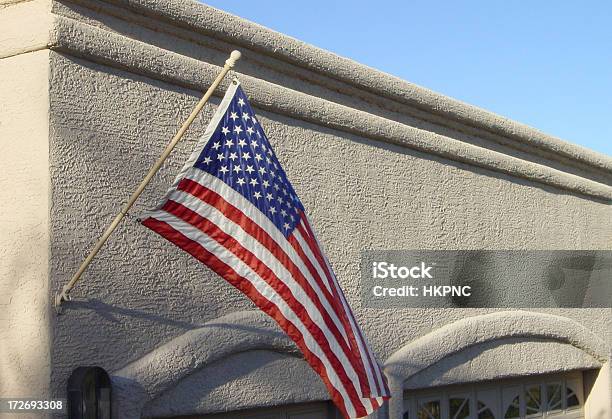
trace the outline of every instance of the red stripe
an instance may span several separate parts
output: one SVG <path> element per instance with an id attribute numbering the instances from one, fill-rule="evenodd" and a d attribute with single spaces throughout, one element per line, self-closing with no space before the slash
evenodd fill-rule
<path id="1" fill-rule="evenodd" d="M 269 250 L 290 272 L 296 281 L 305 291 L 310 290 L 307 294 L 316 305 L 320 312 L 324 312 L 316 293 L 311 287 L 308 281 L 289 257 L 269 234 L 260 227 L 240 210 L 224 200 L 222 196 L 191 179 L 182 179 L 177 188 L 215 207 L 229 219 L 240 226 Z M 334 308 L 336 313 L 341 319 L 345 316 L 343 306 L 338 307 L 338 297 L 332 297 L 319 275 L 317 270 L 311 265 L 310 261 L 304 254 L 299 245 L 291 235 L 287 240 L 294 248 L 319 286 L 328 302 Z M 347 347 L 335 324 L 327 316 L 323 316 L 326 323 L 340 344 L 344 353 L 350 361 L 356 357 L 355 351 L 359 354 L 358 347 L 354 351 Z M 355 369 L 362 387 L 364 382 L 368 382 L 364 374 L 362 362 L 358 362 Z M 346 335 L 353 336 L 351 324 L 346 324 L 346 319 L 343 320 Z M 335 287 L 331 286 L 332 290 L 337 294 Z M 352 337 L 353 345 L 356 345 Z M 359 389 L 363 392 L 364 388 Z"/>
<path id="2" fill-rule="evenodd" d="M 274 319 L 294 342 L 298 345 L 308 363 L 321 377 L 327 387 L 332 399 L 345 417 L 349 418 L 342 396 L 330 381 L 323 363 L 318 357 L 309 350 L 299 329 L 283 315 L 276 305 L 261 295 L 253 285 L 229 266 L 205 249 L 201 245 L 185 236 L 166 223 L 152 218 L 148 218 L 141 223 L 156 232 L 200 261 L 205 264 L 252 300 L 259 308 Z M 359 402 L 355 407 L 359 415 L 365 415 L 363 408 Z"/>
<path id="3" fill-rule="evenodd" d="M 302 225 L 298 223 L 297 228 L 320 266 L 324 271 L 330 284 L 336 295 L 336 300 L 340 306 L 337 310 L 343 314 L 342 319 L 344 326 L 347 331 L 349 338 L 354 349 L 354 353 L 353 357 L 355 368 L 359 375 L 361 390 L 364 397 L 370 397 L 371 392 L 368 379 L 364 369 L 365 367 L 358 344 L 351 325 L 348 316 L 353 316 L 349 309 L 344 309 L 344 306 L 340 304 L 339 286 L 335 286 L 337 282 L 335 277 L 330 272 L 321 254 L 321 250 L 315 240 L 312 230 L 306 231 Z M 368 363 L 373 374 L 375 374 L 372 363 L 368 356 Z M 301 217 L 305 225 L 308 223 L 304 214 Z M 374 380 L 378 388 L 380 395 L 380 389 L 378 385 L 376 377 Z"/>
<path id="4" fill-rule="evenodd" d="M 335 298 L 334 303 L 335 311 L 339 314 L 344 325 L 344 328 L 354 348 L 351 351 L 350 360 L 358 377 L 360 385 L 360 390 L 365 398 L 369 397 L 371 393 L 369 391 L 369 381 L 365 372 L 359 349 L 350 325 L 346 316 L 344 307 L 339 307 L 338 300 Z M 292 235 L 288 239 L 288 240 L 313 277 L 320 278 L 318 272 L 309 259 L 303 250 L 298 240 Z M 335 287 L 331 284 L 332 289 L 335 290 Z"/>
<path id="5" fill-rule="evenodd" d="M 381 396 L 381 384 L 379 381 L 377 371 L 380 373 L 385 389 L 385 394 L 389 394 L 387 385 L 383 374 L 378 365 L 374 365 L 370 351 L 361 330 L 358 325 L 351 310 L 347 308 L 346 315 L 350 317 L 357 331 L 358 337 L 364 350 L 373 379 L 377 390 L 377 394 Z M 328 269 L 328 265 L 316 240 L 315 235 L 309 223 L 308 218 L 303 214 L 302 218 L 305 228 L 305 234 L 307 242 L 322 268 L 328 276 L 329 283 L 338 284 L 334 274 Z M 337 296 L 343 303 L 347 307 L 349 307 L 344 294 L 339 284 L 337 287 L 333 287 L 337 292 Z M 366 397 L 370 395 L 371 390 L 366 376 L 364 383 L 367 383 L 367 386 L 362 386 L 362 390 Z M 349 322 L 348 327 L 351 333 L 353 329 Z M 299 227 L 301 233 L 304 230 L 300 224 Z M 354 334 L 352 332 L 350 335 L 355 340 Z M 360 352 L 358 347 L 355 349 Z M 362 360 L 361 355 L 358 359 Z M 356 341 L 352 342 L 357 345 Z"/>
<path id="6" fill-rule="evenodd" d="M 332 350 L 329 341 L 320 328 L 309 316 L 304 306 L 293 294 L 287 286 L 265 263 L 244 247 L 233 237 L 220 229 L 212 222 L 186 207 L 169 199 L 163 206 L 163 210 L 179 218 L 194 227 L 198 229 L 230 251 L 246 264 L 272 287 L 298 316 L 314 339 L 318 343 L 342 382 L 354 405 L 359 405 L 361 397 L 352 381 L 347 375 L 344 367 Z M 322 317 L 327 323 L 331 323 L 327 315 L 322 313 Z M 350 364 L 352 358 L 347 357 Z M 318 307 L 320 312 L 322 308 Z"/>
<path id="7" fill-rule="evenodd" d="M 358 324 L 351 310 L 348 308 L 348 314 L 351 318 L 357 330 L 358 335 L 368 359 L 368 361 L 377 389 L 379 395 L 382 394 L 381 389 L 381 384 L 378 375 L 380 375 L 384 389 L 385 398 L 390 398 L 390 391 L 384 374 L 377 363 L 375 366 L 372 361 L 373 356 Z M 316 237 L 310 224 L 307 216 L 304 213 L 301 218 L 307 230 L 309 237 L 312 237 L 317 250 L 321 251 L 321 250 L 316 241 Z M 341 287 L 338 285 L 338 296 L 346 307 L 349 307 L 347 300 Z M 334 274 L 328 268 L 328 264 L 324 260 L 323 267 L 327 274 L 333 276 L 333 283 L 338 284 Z M 319 255 L 320 259 L 324 259 L 322 252 Z"/>
<path id="8" fill-rule="evenodd" d="M 200 184 L 188 179 L 184 179 L 178 184 L 178 189 L 195 197 L 218 210 L 226 217 L 239 226 L 260 243 L 284 266 L 322 314 L 327 326 L 339 342 L 344 353 L 349 359 L 352 355 L 351 350 L 335 323 L 330 318 L 322 304 L 319 295 L 313 288 L 308 279 L 303 276 L 300 270 L 277 242 L 262 228 L 236 207 L 227 202 L 222 196 Z M 329 305 L 338 316 L 336 300 L 329 292 L 323 283 L 314 276 L 316 281 Z"/>

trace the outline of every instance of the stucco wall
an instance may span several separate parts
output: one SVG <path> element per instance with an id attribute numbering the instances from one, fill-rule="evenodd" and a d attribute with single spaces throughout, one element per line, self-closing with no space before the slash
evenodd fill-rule
<path id="1" fill-rule="evenodd" d="M 0 59 L 0 139 L 2 146 L 0 157 L 0 188 L 3 192 L 2 209 L 0 213 L 0 397 L 48 397 L 50 376 L 50 305 L 48 297 L 49 287 L 49 234 L 50 220 L 48 146 L 49 129 L 48 118 L 49 113 L 48 92 L 49 50 L 36 52 Z"/>
<path id="2" fill-rule="evenodd" d="M 90 248 L 194 106 L 231 49 L 240 48 L 244 55 L 236 70 L 274 147 L 310 216 L 357 317 L 381 363 L 406 344 L 448 323 L 494 310 L 425 309 L 383 310 L 361 308 L 359 297 L 359 251 L 366 249 L 612 249 L 611 197 L 612 160 L 489 113 L 455 101 L 198 4 L 179 1 L 118 1 L 37 2 L 53 11 L 41 43 L 52 49 L 47 54 L 49 92 L 49 163 L 41 158 L 39 170 L 50 168 L 51 206 L 49 243 L 51 258 L 48 286 L 55 292 L 68 280 Z M 115 372 L 165 343 L 222 316 L 253 308 L 245 297 L 194 260 L 130 219 L 122 223 L 75 289 L 63 315 L 54 318 L 50 380 L 54 392 L 63 393 L 71 369 L 81 365 L 98 365 Z M 193 147 L 219 100 L 221 88 L 133 209 L 132 217 L 156 204 Z M 610 345 L 612 338 L 611 309 L 559 309 L 546 311 L 573 319 Z M 218 388 L 215 406 L 195 400 L 185 406 L 200 411 L 245 407 L 251 403 Z M 269 404 L 286 401 L 278 392 L 262 388 L 256 403 Z M 321 392 L 295 391 L 295 402 L 321 399 Z M 259 351 L 239 356 L 257 362 Z M 262 369 L 251 380 L 268 378 Z M 227 363 L 206 367 L 218 372 Z"/>
<path id="3" fill-rule="evenodd" d="M 610 225 L 603 224 L 610 211 L 606 204 L 400 147 L 346 134 L 262 110 L 258 115 L 312 218 L 350 301 L 380 360 L 384 360 L 401 345 L 441 325 L 480 312 L 476 310 L 381 310 L 359 308 L 359 253 L 362 249 L 413 248 L 588 249 L 609 247 Z M 196 102 L 198 93 L 61 54 L 52 54 L 52 152 L 54 212 L 53 217 L 54 252 L 52 276 L 56 288 L 69 276 L 96 236 L 159 153 L 167 139 Z M 125 222 L 96 260 L 74 295 L 84 300 L 67 306 L 67 314 L 58 318 L 55 341 L 54 380 L 60 386 L 73 365 L 93 362 L 112 371 L 191 327 L 249 305 L 248 300 L 215 275 L 136 223 Z M 212 115 L 210 107 L 198 120 L 189 135 L 131 213 L 136 214 L 157 202 L 193 146 L 195 133 L 202 132 L 203 122 Z M 609 341 L 610 319 L 609 310 L 552 310 L 567 317 L 575 318 Z M 234 405 L 238 401 L 228 396 L 225 405 Z M 76 349 L 70 352 L 57 348 L 70 347 Z M 268 394 L 270 404 L 278 397 Z"/>

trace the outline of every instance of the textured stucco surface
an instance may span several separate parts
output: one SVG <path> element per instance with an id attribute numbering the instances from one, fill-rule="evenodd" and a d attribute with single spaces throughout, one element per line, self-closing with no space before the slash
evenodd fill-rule
<path id="1" fill-rule="evenodd" d="M 238 405 L 248 408 L 255 408 L 269 405 L 268 398 L 270 394 L 275 394 L 279 404 L 290 404 L 329 399 L 328 393 L 320 379 L 308 365 L 299 359 L 269 351 L 258 351 L 242 352 L 228 357 L 191 375 L 162 396 L 145 407 L 145 415 L 151 417 L 161 417 L 179 413 L 187 414 L 205 411 L 212 412 L 222 412 L 228 409 L 225 400 L 232 399 Z"/>
<path id="2" fill-rule="evenodd" d="M 583 351 L 573 346 L 553 341 L 541 340 L 527 340 L 523 338 L 510 338 L 489 342 L 469 348 L 464 351 L 444 358 L 434 366 L 421 371 L 404 382 L 404 389 L 412 389 L 426 388 L 430 386 L 439 386 L 482 381 L 536 374 L 543 374 L 597 368 L 601 367 L 601 363 Z M 508 362 L 499 362 L 505 358 Z"/>
<path id="3" fill-rule="evenodd" d="M 402 394 L 402 389 L 424 387 L 428 385 L 439 385 L 447 380 L 453 383 L 474 381 L 475 377 L 486 378 L 500 378 L 524 374 L 526 370 L 531 370 L 533 374 L 587 368 L 604 364 L 609 358 L 610 348 L 605 336 L 601 337 L 579 322 L 557 315 L 523 311 L 502 311 L 485 315 L 473 316 L 445 325 L 407 344 L 398 350 L 385 361 L 385 372 L 392 390 L 396 395 Z M 403 411 L 402 397 L 394 397 L 389 404 L 389 411 L 392 418 L 400 418 Z M 537 352 L 545 350 L 542 346 L 554 349 L 554 357 Z M 507 346 L 510 339 L 523 340 L 518 344 Z M 555 350 L 559 344 L 565 344 L 566 348 Z"/>
<path id="4" fill-rule="evenodd" d="M 54 13 L 66 16 L 166 49 L 209 62 L 214 55 L 237 46 L 248 52 L 247 59 L 240 65 L 247 74 L 254 70 L 257 77 L 276 82 L 295 83 L 302 79 L 301 88 L 316 96 L 350 101 L 355 106 L 377 114 L 381 111 L 377 107 L 386 108 L 385 116 L 393 109 L 409 113 L 427 126 L 442 125 L 455 129 L 455 133 L 477 129 L 493 143 L 510 146 L 516 150 L 528 151 L 524 155 L 545 157 L 547 153 L 553 153 L 556 159 L 565 156 L 564 161 L 578 167 L 582 164 L 602 168 L 609 173 L 603 176 L 609 180 L 612 164 L 605 156 L 564 142 L 521 124 L 444 96 L 276 32 L 200 3 L 175 0 L 160 1 L 150 0 L 115 0 L 108 2 L 121 6 L 117 7 L 106 4 L 101 14 L 99 2 L 80 0 L 75 3 L 53 3 Z M 465 136 L 464 140 L 470 141 L 469 136 Z"/>
<path id="5" fill-rule="evenodd" d="M 195 371 L 229 357 L 236 353 L 250 352 L 269 350 L 299 358 L 298 352 L 290 339 L 277 328 L 273 320 L 260 311 L 238 311 L 208 322 L 197 328 L 184 333 L 113 373 L 113 380 L 121 387 L 123 395 L 117 407 L 118 410 L 127 410 L 124 404 L 144 404 L 166 392 Z"/>
<path id="6" fill-rule="evenodd" d="M 386 310 L 360 309 L 358 300 L 359 252 L 363 249 L 410 248 L 513 248 L 584 249 L 609 247 L 610 225 L 603 223 L 611 211 L 607 205 L 476 168 L 407 149 L 346 134 L 260 110 L 259 115 L 287 171 L 310 214 L 359 320 L 381 361 L 409 341 L 447 323 L 485 310 Z M 52 54 L 52 165 L 54 206 L 53 217 L 54 252 L 52 276 L 54 288 L 69 276 L 95 237 L 154 158 L 196 100 L 196 93 L 171 85 L 60 54 Z M 54 344 L 56 348 L 73 347 L 77 355 L 56 349 L 53 380 L 60 387 L 73 366 L 93 361 L 112 371 L 187 330 L 211 319 L 251 306 L 243 296 L 184 254 L 130 221 L 123 224 L 101 253 L 73 296 L 90 299 L 67 305 L 67 315 L 58 318 Z M 194 137 L 213 110 L 208 108 L 133 211 L 134 215 L 154 205 L 194 145 Z M 609 341 L 610 319 L 609 310 L 552 310 L 558 314 L 578 320 Z M 113 342 L 116 349 L 108 349 L 107 341 Z M 388 334 L 390 323 L 396 327 Z"/>
<path id="7" fill-rule="evenodd" d="M 427 309 L 379 310 L 360 307 L 359 262 L 362 249 L 611 249 L 611 160 L 522 126 L 312 48 L 242 21 L 225 33 L 223 15 L 202 5 L 176 1 L 80 1 L 51 3 L 48 36 L 44 74 L 40 78 L 50 86 L 48 123 L 50 149 L 44 162 L 51 191 L 48 287 L 55 291 L 62 286 L 183 121 L 231 49 L 239 45 L 246 53 L 237 70 L 262 123 L 310 216 L 357 317 L 380 362 L 445 325 L 496 310 Z M 259 381 L 268 382 L 275 370 L 303 371 L 303 363 L 292 355 L 273 324 L 251 336 L 222 332 L 213 337 L 201 332 L 212 324 L 254 309 L 245 297 L 197 262 L 129 218 L 120 225 L 72 294 L 75 300 L 65 306 L 65 315 L 54 317 L 50 379 L 53 392 L 62 393 L 71 370 L 80 365 L 99 365 L 114 374 L 118 400 L 139 400 L 120 412 L 124 417 L 137 417 L 144 405 L 152 415 L 184 406 L 190 413 L 319 399 L 321 387 L 308 394 L 293 386 L 292 376 L 279 374 L 278 381 L 256 394 L 246 390 L 233 398 L 232 391 Z M 588 348 L 597 347 L 597 363 L 610 357 L 612 314 L 610 309 L 553 309 L 540 311 L 560 317 L 589 337 L 584 347 L 571 344 L 571 331 L 560 331 L 555 345 L 568 344 L 558 360 L 579 365 L 591 356 Z M 214 97 L 131 212 L 133 217 L 156 204 L 194 145 L 219 100 Z M 239 362 L 245 364 L 239 379 L 224 383 L 205 380 Z M 278 336 L 275 352 L 245 343 Z M 500 371 L 514 364 L 504 356 L 523 352 L 492 352 Z M 193 393 L 193 386 L 207 384 L 207 393 Z M 473 362 L 483 368 L 491 362 L 484 357 Z M 265 321 L 247 317 L 242 324 Z M 169 356 L 174 349 L 187 357 Z M 535 332 L 532 339 L 547 338 Z M 433 364 L 445 357 L 431 357 Z"/>
<path id="8" fill-rule="evenodd" d="M 321 99 L 329 96 L 326 90 L 309 93 L 302 83 L 296 83 L 281 78 L 273 83 L 246 74 L 241 77 L 243 84 L 249 87 L 252 102 L 263 109 L 295 119 L 335 129 L 347 134 L 398 145 L 502 173 L 596 198 L 608 203 L 612 198 L 612 189 L 604 184 L 611 182 L 607 171 L 594 164 L 584 167 L 574 159 L 568 163 L 563 155 L 548 151 L 543 158 L 523 150 L 521 142 L 515 142 L 507 146 L 491 140 L 485 140 L 486 132 L 478 130 L 476 135 L 464 135 L 461 127 L 448 130 L 443 123 L 426 123 L 420 119 L 410 118 L 409 110 L 403 110 L 401 122 L 397 121 L 397 112 L 380 109 L 365 102 L 334 97 L 330 100 Z M 87 25 L 62 16 L 57 16 L 54 22 L 56 26 L 52 41 L 55 50 L 72 55 L 83 56 L 91 60 L 118 68 L 125 68 L 148 77 L 203 91 L 218 72 L 218 67 L 137 41 Z M 225 52 L 212 61 L 223 62 Z M 364 106 L 368 106 L 367 111 L 357 110 Z M 126 41 L 130 43 L 129 49 L 124 48 Z M 282 87 L 281 82 L 291 88 Z M 341 90 L 343 86 L 332 86 Z M 304 90 L 310 94 L 301 94 Z M 528 148 L 532 152 L 538 149 Z"/>
<path id="9" fill-rule="evenodd" d="M 0 397 L 50 397 L 50 317 L 48 293 L 49 287 L 49 174 L 48 117 L 49 113 L 48 90 L 49 50 L 0 59 L 0 138 L 3 148 L 0 154 L 0 188 L 3 192 L 2 209 L 0 213 Z"/>

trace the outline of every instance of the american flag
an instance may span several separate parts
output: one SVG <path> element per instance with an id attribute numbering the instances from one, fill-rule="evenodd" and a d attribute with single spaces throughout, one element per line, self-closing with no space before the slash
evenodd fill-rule
<path id="1" fill-rule="evenodd" d="M 307 362 L 320 375 L 337 407 L 348 418 L 363 417 L 376 410 L 390 394 L 381 370 L 364 337 L 330 266 L 315 236 L 302 204 L 279 162 L 238 80 L 234 79 L 199 143 L 159 206 L 148 214 L 142 223 L 196 258 L 245 294 L 262 310 L 273 318 L 301 350 Z"/>

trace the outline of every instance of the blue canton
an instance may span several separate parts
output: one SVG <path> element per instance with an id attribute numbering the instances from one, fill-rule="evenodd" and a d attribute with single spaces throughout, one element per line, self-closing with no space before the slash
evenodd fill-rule
<path id="1" fill-rule="evenodd" d="M 247 199 L 269 218 L 286 237 L 290 235 L 299 221 L 298 211 L 303 211 L 303 207 L 279 162 L 241 87 L 238 86 L 233 98 L 210 139 L 203 149 L 194 166 L 220 179 Z"/>

